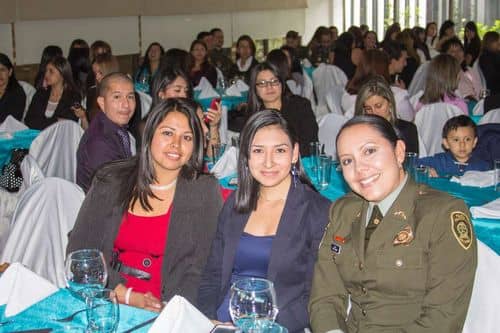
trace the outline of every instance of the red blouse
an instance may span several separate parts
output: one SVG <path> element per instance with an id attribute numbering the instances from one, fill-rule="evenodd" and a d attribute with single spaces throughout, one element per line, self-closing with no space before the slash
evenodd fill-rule
<path id="1" fill-rule="evenodd" d="M 124 214 L 120 228 L 114 244 L 114 251 L 119 252 L 119 259 L 123 265 L 138 269 L 151 274 L 151 280 L 142 280 L 124 273 L 120 273 L 126 280 L 126 287 L 132 287 L 135 291 L 145 293 L 149 291 L 156 297 L 161 299 L 162 264 L 168 237 L 169 224 L 171 215 L 172 204 L 166 214 L 150 217 L 142 216 L 138 216 L 128 211 Z"/>

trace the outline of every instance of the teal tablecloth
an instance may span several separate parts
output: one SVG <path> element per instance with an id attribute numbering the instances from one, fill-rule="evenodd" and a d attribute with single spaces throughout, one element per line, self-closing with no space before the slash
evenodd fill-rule
<path id="1" fill-rule="evenodd" d="M 41 301 L 15 316 L 7 318 L 4 317 L 5 306 L 0 306 L 0 322 L 8 322 L 0 327 L 0 332 L 13 332 L 23 330 L 46 328 L 51 328 L 55 330 L 63 330 L 69 327 L 74 327 L 87 328 L 86 312 L 82 312 L 75 317 L 72 322 L 68 322 L 62 323 L 55 320 L 66 317 L 77 311 L 85 308 L 85 303 L 74 297 L 66 289 L 61 289 L 56 293 Z M 117 333 L 123 332 L 157 315 L 156 313 L 123 305 L 120 305 L 120 318 Z M 151 324 L 133 332 L 147 332 Z"/>
<path id="2" fill-rule="evenodd" d="M 248 92 L 244 93 L 243 93 L 241 97 L 233 96 L 223 96 L 221 102 L 222 100 L 222 105 L 227 107 L 228 110 L 231 110 L 235 108 L 240 104 L 242 103 L 246 103 L 247 101 Z M 204 98 L 202 99 L 198 98 L 198 97 L 200 93 L 199 91 L 195 91 L 194 96 L 195 100 L 199 103 L 200 103 L 204 111 L 208 111 L 207 110 L 213 98 Z"/>
<path id="3" fill-rule="evenodd" d="M 478 124 L 479 121 L 482 117 L 482 115 L 475 115 L 473 114 L 473 110 L 477 103 L 476 101 L 472 100 L 471 100 L 467 102 L 469 117 L 475 122 L 473 123 Z"/>
<path id="4" fill-rule="evenodd" d="M 483 205 L 494 200 L 500 196 L 500 194 L 494 190 L 494 187 L 482 188 L 463 186 L 457 183 L 452 182 L 448 179 L 444 178 L 432 178 L 428 181 L 430 186 L 437 189 L 448 193 L 465 201 L 468 207 Z M 482 219 L 472 218 L 472 222 L 474 226 L 477 237 L 500 255 L 500 219 Z M 329 186 L 325 189 L 320 191 L 322 195 L 333 201 L 336 200 L 351 190 L 344 180 L 341 172 L 336 170 L 332 172 L 332 178 Z M 303 158 L 302 161 L 308 175 L 311 175 L 311 162 L 310 158 Z M 221 186 L 228 188 L 235 189 L 235 187 L 229 185 L 229 180 L 233 177 L 228 177 L 220 180 Z"/>
<path id="5" fill-rule="evenodd" d="M 29 148 L 32 142 L 41 131 L 28 129 L 28 130 L 19 131 L 12 134 L 13 138 L 0 137 L 0 169 L 9 161 L 12 149 L 17 148 Z"/>

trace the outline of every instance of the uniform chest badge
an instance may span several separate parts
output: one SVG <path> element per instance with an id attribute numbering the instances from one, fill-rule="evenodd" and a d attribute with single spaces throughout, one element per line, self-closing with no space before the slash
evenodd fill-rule
<path id="1" fill-rule="evenodd" d="M 393 240 L 393 244 L 394 246 L 399 245 L 408 245 L 412 242 L 414 238 L 414 234 L 412 228 L 408 225 L 407 224 L 404 228 L 397 233 Z"/>
<path id="2" fill-rule="evenodd" d="M 331 251 L 336 254 L 338 254 L 340 253 L 342 249 L 342 245 L 345 244 L 348 239 L 348 238 L 342 236 L 336 235 L 334 235 L 332 240 L 331 247 Z"/>
<path id="3" fill-rule="evenodd" d="M 473 238 L 472 233 L 472 229 L 469 218 L 467 215 L 460 211 L 456 211 L 451 213 L 450 217 L 451 221 L 451 228 L 454 235 L 461 247 L 467 250 L 471 247 Z"/>

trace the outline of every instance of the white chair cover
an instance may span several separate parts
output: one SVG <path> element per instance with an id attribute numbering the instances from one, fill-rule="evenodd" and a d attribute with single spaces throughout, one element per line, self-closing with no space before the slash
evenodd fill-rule
<path id="1" fill-rule="evenodd" d="M 1 188 L 0 189 L 0 254 L 3 250 L 9 233 L 9 225 L 16 207 L 19 197 L 33 184 L 43 179 L 44 175 L 43 174 L 33 157 L 28 154 L 24 157 L 20 167 L 23 178 L 23 182 L 18 192 L 9 192 Z"/>
<path id="2" fill-rule="evenodd" d="M 484 99 L 480 99 L 474 107 L 472 113 L 474 115 L 483 115 L 484 113 Z"/>
<path id="3" fill-rule="evenodd" d="M 455 116 L 463 115 L 463 111 L 453 105 L 446 103 L 434 103 L 425 105 L 418 111 L 415 118 L 415 122 L 419 135 L 419 149 L 420 157 L 431 156 L 437 153 L 443 152 L 442 143 L 442 129 L 447 120 Z"/>
<path id="4" fill-rule="evenodd" d="M 481 83 L 481 89 L 486 89 L 486 80 L 482 71 L 479 65 L 479 60 L 476 60 L 474 64 L 473 65 L 471 70 L 475 72 L 479 76 Z"/>
<path id="5" fill-rule="evenodd" d="M 348 81 L 347 77 L 343 71 L 337 66 L 324 64 L 320 64 L 314 71 L 312 75 L 313 79 L 312 80 L 317 99 L 318 105 L 326 104 L 326 97 L 329 92 L 331 92 L 333 86 L 339 85 L 344 87 Z"/>
<path id="6" fill-rule="evenodd" d="M 358 95 L 352 95 L 350 94 L 346 91 L 344 91 L 341 98 L 341 108 L 342 106 L 343 115 L 350 119 L 354 116 L 355 110 L 355 104 L 357 96 Z"/>
<path id="7" fill-rule="evenodd" d="M 500 316 L 497 314 L 500 307 L 500 287 L 498 283 L 498 278 L 500 275 L 500 258 L 495 252 L 479 240 L 477 241 L 478 251 L 478 262 L 472 295 L 467 315 L 462 333 L 467 333 L 486 332 L 490 333 L 497 332 L 500 325 Z"/>
<path id="8" fill-rule="evenodd" d="M 287 79 L 286 83 L 292 94 L 300 96 L 302 95 L 303 87 L 294 80 L 292 79 L 288 80 Z"/>
<path id="9" fill-rule="evenodd" d="M 76 154 L 80 140 L 84 131 L 76 122 L 68 120 L 61 120 L 42 131 L 32 143 L 29 152 L 35 159 L 46 177 L 58 177 L 63 178 L 72 182 L 76 182 Z"/>
<path id="10" fill-rule="evenodd" d="M 415 111 L 417 108 L 417 106 L 421 97 L 423 96 L 424 92 L 425 91 L 421 90 L 414 95 L 410 97 L 410 103 L 412 106 Z"/>
<path id="11" fill-rule="evenodd" d="M 408 92 L 409 96 L 414 96 L 417 92 L 421 90 L 424 91 L 425 89 L 425 83 L 427 75 L 427 73 L 430 62 L 427 62 L 420 65 L 415 73 L 415 74 L 408 88 Z"/>
<path id="12" fill-rule="evenodd" d="M 326 96 L 326 105 L 327 105 L 330 112 L 336 114 L 343 115 L 342 102 L 342 98 L 345 92 L 344 86 L 338 85 L 334 85 Z"/>
<path id="13" fill-rule="evenodd" d="M 5 119 L 0 125 L 0 132 L 14 132 L 28 129 L 28 127 L 24 124 L 16 119 L 11 115 L 8 115 Z"/>
<path id="14" fill-rule="evenodd" d="M 309 99 L 312 105 L 316 104 L 314 95 L 314 91 L 313 82 L 307 73 L 303 70 L 302 72 L 304 84 L 302 88 L 302 97 Z"/>
<path id="15" fill-rule="evenodd" d="M 336 137 L 341 128 L 348 118 L 338 114 L 330 113 L 323 117 L 319 123 L 318 138 L 320 143 L 324 145 L 324 150 L 327 155 L 331 155 L 336 160 L 336 147 L 335 143 Z"/>
<path id="16" fill-rule="evenodd" d="M 32 185 L 22 194 L 17 205 L 10 227 L 10 233 L 4 251 L 0 258 L 0 262 L 20 262 L 34 272 L 50 281 L 61 288 L 66 286 L 64 275 L 64 263 L 65 253 L 68 241 L 68 234 L 72 229 L 84 197 L 84 192 L 77 185 L 60 178 L 47 178 Z"/>
<path id="17" fill-rule="evenodd" d="M 23 114 L 22 120 L 24 121 L 26 114 L 31 103 L 31 101 L 33 97 L 36 92 L 36 90 L 30 83 L 23 81 L 19 80 L 18 82 L 23 89 L 25 93 L 26 97 L 26 101 L 25 108 Z"/>
<path id="18" fill-rule="evenodd" d="M 152 102 L 152 97 L 146 93 L 145 93 L 141 91 L 137 90 L 135 91 L 139 94 L 141 106 L 141 119 L 144 119 L 150 111 Z"/>
<path id="19" fill-rule="evenodd" d="M 494 109 L 489 111 L 479 120 L 478 125 L 481 125 L 491 123 L 500 123 L 500 109 Z"/>
<path id="20" fill-rule="evenodd" d="M 391 89 L 394 95 L 396 105 L 396 109 L 397 117 L 400 119 L 412 122 L 415 117 L 415 110 L 410 101 L 408 91 L 395 86 L 391 86 Z"/>

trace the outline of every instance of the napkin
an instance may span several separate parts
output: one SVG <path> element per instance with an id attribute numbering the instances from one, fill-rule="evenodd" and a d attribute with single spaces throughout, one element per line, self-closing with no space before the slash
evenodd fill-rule
<path id="1" fill-rule="evenodd" d="M 241 97 L 241 93 L 237 85 L 236 84 L 232 84 L 227 90 L 226 88 L 225 94 L 228 96 L 232 96 Z"/>
<path id="2" fill-rule="evenodd" d="M 238 149 L 232 146 L 227 148 L 224 153 L 220 158 L 215 164 L 211 170 L 211 174 L 212 173 L 219 179 L 227 177 L 236 174 L 237 172 Z"/>
<path id="3" fill-rule="evenodd" d="M 202 77 L 199 82 L 199 84 L 195 87 L 192 89 L 195 91 L 201 91 L 206 87 L 211 85 L 207 78 L 206 77 Z"/>
<path id="4" fill-rule="evenodd" d="M 0 124 L 0 132 L 14 132 L 28 129 L 28 127 L 10 115 L 8 116 L 7 116 L 3 123 Z"/>
<path id="5" fill-rule="evenodd" d="M 480 218 L 499 219 L 500 217 L 500 198 L 497 199 L 492 201 L 482 206 L 475 206 L 470 208 L 471 215 L 475 218 Z"/>
<path id="6" fill-rule="evenodd" d="M 58 288 L 48 281 L 31 271 L 20 263 L 12 263 L 9 267 L 2 275 L 0 278 L 0 305 L 6 304 L 5 315 L 7 317 L 15 315 L 23 311 L 32 305 L 58 291 Z"/>
<path id="7" fill-rule="evenodd" d="M 198 86 L 197 87 L 199 91 L 200 89 L 200 93 L 198 97 L 200 99 L 211 98 L 218 97 L 220 96 L 210 83 L 205 77 L 202 77 Z"/>
<path id="8" fill-rule="evenodd" d="M 210 332 L 214 326 L 211 321 L 183 297 L 176 294 L 168 303 L 157 318 L 148 332 L 151 333 L 176 333 L 180 332 L 185 333 L 189 333 Z"/>
<path id="9" fill-rule="evenodd" d="M 455 176 L 450 179 L 450 181 L 458 183 L 464 186 L 485 187 L 494 186 L 494 170 L 490 170 L 488 171 L 469 171 L 465 172 L 463 176 L 457 177 Z"/>
<path id="10" fill-rule="evenodd" d="M 240 92 L 244 92 L 249 90 L 249 86 L 242 80 L 240 79 L 235 82 L 237 83 L 235 83 Z"/>

